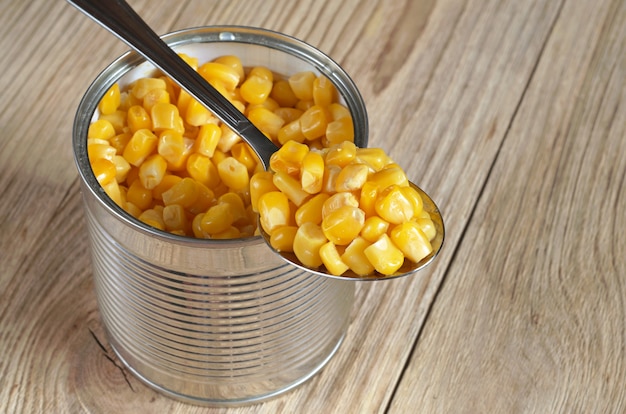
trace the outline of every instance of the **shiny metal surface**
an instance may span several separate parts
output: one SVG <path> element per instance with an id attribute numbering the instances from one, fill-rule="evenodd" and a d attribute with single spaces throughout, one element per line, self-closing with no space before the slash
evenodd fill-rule
<path id="1" fill-rule="evenodd" d="M 316 275 L 288 264 L 269 249 L 260 236 L 246 239 L 224 240 L 200 240 L 168 234 L 147 226 L 127 214 L 105 195 L 91 171 L 87 155 L 86 136 L 89 123 L 93 118 L 100 96 L 117 80 L 123 86 L 154 71 L 154 67 L 133 53 L 128 53 L 104 70 L 88 90 L 79 107 L 75 120 L 73 142 L 76 162 L 80 173 L 86 218 L 90 237 L 94 277 L 99 308 L 112 347 L 123 362 L 135 375 L 154 388 L 172 397 L 197 404 L 220 406 L 240 405 L 264 400 L 291 389 L 314 375 L 332 356 L 339 346 L 347 328 L 354 295 L 354 283 Z M 341 77 L 338 88 L 350 101 L 362 103 L 356 88 L 341 75 L 332 60 L 317 66 L 318 56 L 304 60 L 293 55 L 294 39 L 286 38 L 287 45 L 282 45 L 280 35 L 271 32 L 271 45 L 267 46 L 266 32 L 248 28 L 199 28 L 175 33 L 164 37 L 177 49 L 206 61 L 227 52 L 240 56 L 246 64 L 283 68 L 286 74 L 300 70 L 328 71 L 329 77 Z M 360 146 L 367 143 L 366 121 L 359 131 Z"/>

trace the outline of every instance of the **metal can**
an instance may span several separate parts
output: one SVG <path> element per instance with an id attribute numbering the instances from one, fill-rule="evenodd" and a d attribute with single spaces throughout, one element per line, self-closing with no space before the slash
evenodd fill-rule
<path id="1" fill-rule="evenodd" d="M 87 133 L 89 125 L 97 115 L 97 104 L 105 92 L 117 81 L 121 87 L 156 70 L 135 52 L 128 52 L 109 65 L 93 82 L 80 103 L 74 122 L 73 147 L 81 182 L 85 214 L 89 236 L 98 307 L 111 346 L 125 366 L 143 382 L 168 396 L 194 404 L 216 406 L 244 405 L 262 401 L 294 388 L 316 374 L 336 352 L 345 335 L 354 298 L 355 283 L 314 275 L 286 263 L 268 248 L 260 237 L 225 240 L 194 239 L 170 234 L 145 225 L 125 212 L 106 195 L 91 170 L 87 152 Z M 222 26 L 186 29 L 162 37 L 174 50 L 199 58 L 200 63 L 228 53 L 240 57 L 246 66 L 262 65 L 286 75 L 305 69 L 324 74 L 334 83 L 353 116 L 357 146 L 366 146 L 368 133 L 365 106 L 356 86 L 340 66 L 314 47 L 286 35 L 258 28 Z"/>

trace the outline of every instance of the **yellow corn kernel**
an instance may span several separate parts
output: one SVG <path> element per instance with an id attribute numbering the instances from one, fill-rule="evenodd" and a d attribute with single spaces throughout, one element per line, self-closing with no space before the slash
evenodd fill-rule
<path id="1" fill-rule="evenodd" d="M 99 110 L 102 115 L 108 115 L 114 113 L 118 108 L 121 102 L 121 98 L 119 86 L 116 82 L 110 87 L 101 99 L 98 106 Z"/>
<path id="2" fill-rule="evenodd" d="M 399 167 L 394 165 L 390 165 L 370 175 L 369 180 L 377 185 L 381 190 L 386 188 L 392 185 L 396 185 L 401 187 L 405 187 L 409 185 L 407 177 L 403 170 Z"/>
<path id="3" fill-rule="evenodd" d="M 323 218 L 322 213 L 323 205 L 330 196 L 325 193 L 320 193 L 315 195 L 300 206 L 295 213 L 295 223 L 299 226 L 306 222 L 311 222 L 318 225 L 321 224 Z"/>
<path id="4" fill-rule="evenodd" d="M 240 79 L 244 79 L 244 69 L 241 61 L 239 57 L 232 55 L 223 55 L 213 60 L 214 62 L 223 64 L 232 68 L 237 74 Z"/>
<path id="5" fill-rule="evenodd" d="M 303 265 L 310 268 L 319 268 L 323 263 L 319 251 L 322 245 L 323 245 L 328 241 L 319 225 L 309 222 L 308 222 L 299 227 L 294 238 L 293 247 L 294 254 Z"/>
<path id="6" fill-rule="evenodd" d="M 218 149 L 216 149 L 212 158 L 212 160 L 216 166 L 222 161 L 226 158 L 228 157 L 228 155 L 220 150 Z"/>
<path id="7" fill-rule="evenodd" d="M 135 133 L 136 131 L 144 129 L 151 130 L 152 128 L 152 121 L 149 114 L 143 106 L 137 105 L 133 105 L 128 109 L 127 116 L 127 124 L 129 128 L 131 133 Z"/>
<path id="8" fill-rule="evenodd" d="M 295 177 L 299 176 L 302 163 L 305 157 L 309 152 L 309 148 L 307 145 L 293 141 L 288 141 L 274 153 L 270 158 L 270 168 L 275 172 L 283 172 Z"/>
<path id="9" fill-rule="evenodd" d="M 269 97 L 273 86 L 272 80 L 267 79 L 257 76 L 250 76 L 241 84 L 240 91 L 241 97 L 247 102 L 251 104 L 261 104 Z"/>
<path id="10" fill-rule="evenodd" d="M 94 174 L 97 180 L 101 185 L 105 185 L 112 181 L 116 181 L 116 167 L 113 161 L 103 158 L 99 158 L 92 162 L 91 163 L 91 167 Z"/>
<path id="11" fill-rule="evenodd" d="M 227 91 L 233 91 L 239 83 L 241 79 L 237 70 L 231 66 L 218 62 L 212 61 L 214 62 L 207 62 L 201 65 L 198 69 L 198 73 L 205 79 L 212 84 L 216 81 L 220 82 L 225 87 Z"/>
<path id="12" fill-rule="evenodd" d="M 376 242 L 365 248 L 363 252 L 368 260 L 378 272 L 384 275 L 392 275 L 401 267 L 404 262 L 404 255 L 400 249 L 394 245 L 394 244 L 387 234 L 383 234 Z"/>
<path id="13" fill-rule="evenodd" d="M 381 218 L 377 216 L 367 217 L 366 219 L 360 233 L 361 237 L 368 241 L 372 243 L 376 242 L 383 234 L 387 233 L 389 227 L 389 223 Z"/>
<path id="14" fill-rule="evenodd" d="M 341 260 L 356 274 L 362 276 L 368 275 L 374 272 L 374 267 L 367 258 L 364 253 L 365 249 L 369 247 L 371 243 L 361 237 L 357 237 L 345 248 L 344 252 L 341 256 Z"/>
<path id="15" fill-rule="evenodd" d="M 331 118 L 334 122 L 343 118 L 351 118 L 351 114 L 348 108 L 342 104 L 337 102 L 334 102 L 328 105 L 328 110 L 331 115 Z"/>
<path id="16" fill-rule="evenodd" d="M 437 233 L 434 223 L 432 220 L 433 219 L 420 217 L 415 219 L 415 221 L 419 227 L 421 231 L 425 234 L 429 241 L 432 241 L 435 237 Z"/>
<path id="17" fill-rule="evenodd" d="M 230 228 L 234 220 L 229 204 L 222 203 L 213 206 L 209 208 L 201 220 L 200 224 L 203 231 L 211 235 L 225 231 Z"/>
<path id="18" fill-rule="evenodd" d="M 197 184 L 192 178 L 186 177 L 166 191 L 162 193 L 162 199 L 165 206 L 175 204 L 179 204 L 185 208 L 192 206 L 198 197 Z"/>
<path id="19" fill-rule="evenodd" d="M 306 139 L 302 132 L 299 119 L 290 122 L 279 129 L 277 136 L 277 140 L 279 144 L 283 145 L 290 141 L 298 142 L 299 143 L 303 143 Z"/>
<path id="20" fill-rule="evenodd" d="M 132 203 L 127 201 L 124 209 L 125 211 L 135 218 L 137 218 L 141 215 L 142 211 L 141 209 L 140 209 Z"/>
<path id="21" fill-rule="evenodd" d="M 152 195 L 153 199 L 161 201 L 163 200 L 163 193 L 182 180 L 181 176 L 170 174 L 166 174 L 158 185 L 152 189 Z"/>
<path id="22" fill-rule="evenodd" d="M 294 93 L 288 81 L 284 80 L 277 80 L 274 85 L 270 94 L 270 97 L 274 99 L 281 107 L 291 108 L 295 106 L 299 99 Z"/>
<path id="23" fill-rule="evenodd" d="M 221 232 L 213 234 L 212 237 L 214 239 L 233 239 L 241 237 L 241 233 L 239 229 L 238 228 L 234 226 L 230 226 L 229 228 Z"/>
<path id="24" fill-rule="evenodd" d="M 279 105 L 275 100 L 270 97 L 267 97 L 262 103 L 256 104 L 248 104 L 250 105 L 244 107 L 244 111 L 241 112 L 249 113 L 252 109 L 259 107 L 262 107 L 266 109 L 279 116 L 284 120 L 284 118 L 275 112 L 277 111 L 275 110 L 281 109 Z"/>
<path id="25" fill-rule="evenodd" d="M 300 118 L 300 124 L 302 133 L 306 138 L 308 140 L 314 140 L 325 135 L 327 126 L 329 121 L 327 112 L 325 108 L 318 105 L 313 105 L 304 112 Z"/>
<path id="26" fill-rule="evenodd" d="M 396 226 L 391 230 L 390 237 L 396 247 L 400 249 L 405 257 L 415 263 L 417 263 L 429 255 L 433 250 L 430 242 L 427 236 L 421 229 L 418 223 L 414 222 L 407 222 Z"/>
<path id="27" fill-rule="evenodd" d="M 165 206 L 163 210 L 162 216 L 166 231 L 181 231 L 186 232 L 189 227 L 189 222 L 185 210 L 182 206 L 177 204 L 172 204 L 174 205 Z"/>
<path id="28" fill-rule="evenodd" d="M 341 171 L 341 167 L 337 165 L 333 164 L 325 164 L 324 178 L 323 180 L 322 191 L 329 194 L 332 194 L 336 192 L 335 187 L 336 189 L 336 181 L 338 176 Z"/>
<path id="29" fill-rule="evenodd" d="M 216 149 L 222 133 L 222 129 L 217 125 L 212 123 L 208 123 L 201 126 L 195 141 L 194 150 L 198 153 L 208 157 L 212 157 Z"/>
<path id="30" fill-rule="evenodd" d="M 272 233 L 270 239 L 270 245 L 276 250 L 280 252 L 293 252 L 293 245 L 296 233 L 297 233 L 298 227 L 294 226 L 285 226 L 275 229 Z"/>
<path id="31" fill-rule="evenodd" d="M 194 57 L 192 57 L 184 53 L 178 53 L 179 57 L 182 59 L 190 66 L 195 70 L 197 70 L 198 66 L 198 59 Z"/>
<path id="32" fill-rule="evenodd" d="M 257 165 L 259 162 L 258 158 L 254 152 L 247 143 L 242 141 L 235 144 L 231 149 L 231 155 L 246 167 L 250 175 L 252 173 L 256 170 Z"/>
<path id="33" fill-rule="evenodd" d="M 338 120 L 332 121 L 328 123 L 326 128 L 325 135 L 325 144 L 329 147 L 340 143 L 346 141 L 350 142 L 354 142 L 354 129 L 353 122 L 351 117 L 346 117 Z"/>
<path id="34" fill-rule="evenodd" d="M 273 182 L 273 173 L 266 171 L 261 171 L 253 175 L 250 180 L 250 203 L 253 211 L 258 213 L 258 201 L 261 196 L 266 193 L 272 191 L 279 191 L 276 187 Z"/>
<path id="35" fill-rule="evenodd" d="M 122 154 L 124 149 L 130 140 L 132 136 L 132 134 L 124 132 L 113 137 L 109 140 L 110 145 L 114 147 L 116 150 L 116 154 L 120 155 Z"/>
<path id="36" fill-rule="evenodd" d="M 92 139 L 87 139 L 87 147 L 89 160 L 92 162 L 98 159 L 106 159 L 112 162 L 117 152 L 117 151 L 114 147 L 110 145 L 108 141 L 99 139 Z"/>
<path id="37" fill-rule="evenodd" d="M 209 122 L 213 119 L 213 114 L 207 109 L 199 102 L 192 97 L 188 102 L 185 109 L 185 114 L 184 119 L 189 125 L 196 126 L 200 126 Z"/>
<path id="38" fill-rule="evenodd" d="M 379 191 L 377 185 L 372 182 L 368 181 L 362 186 L 359 198 L 359 206 L 365 213 L 367 218 L 368 217 L 376 216 L 376 211 L 375 206 Z"/>
<path id="39" fill-rule="evenodd" d="M 113 163 L 115 166 L 115 172 L 116 170 L 115 178 L 118 183 L 121 183 L 125 181 L 129 172 L 131 168 L 130 164 L 120 155 L 115 155 L 113 159 Z"/>
<path id="40" fill-rule="evenodd" d="M 346 206 L 355 207 L 359 207 L 359 201 L 355 195 L 351 193 L 346 192 L 332 194 L 323 204 L 322 209 L 322 217 L 325 217 L 329 215 L 334 211 L 342 207 Z"/>
<path id="41" fill-rule="evenodd" d="M 400 224 L 411 220 L 414 216 L 413 203 L 405 196 L 400 187 L 396 185 L 393 185 L 388 187 L 380 193 L 375 203 L 375 210 L 380 217 L 392 224 Z"/>
<path id="42" fill-rule="evenodd" d="M 163 79 L 159 78 L 140 78 L 135 81 L 133 85 L 131 90 L 131 94 L 135 97 L 141 100 L 152 90 L 159 89 L 166 90 L 166 83 Z"/>
<path id="43" fill-rule="evenodd" d="M 116 135 L 123 133 L 126 126 L 126 111 L 118 110 L 110 114 L 100 114 L 100 119 L 105 120 L 109 122 L 113 125 Z"/>
<path id="44" fill-rule="evenodd" d="M 346 272 L 350 268 L 347 264 L 342 261 L 340 253 L 335 245 L 331 242 L 327 242 L 320 247 L 319 251 L 320 257 L 324 265 L 330 274 L 337 276 L 341 275 Z"/>
<path id="45" fill-rule="evenodd" d="M 186 119 L 187 109 L 190 102 L 194 99 L 189 93 L 184 90 L 181 89 L 178 96 L 176 103 L 180 115 L 184 117 L 186 122 Z"/>
<path id="46" fill-rule="evenodd" d="M 382 148 L 357 148 L 356 153 L 356 161 L 367 165 L 371 168 L 373 172 L 379 171 L 388 165 L 392 163 L 392 161 Z"/>
<path id="47" fill-rule="evenodd" d="M 423 201 L 421 196 L 416 189 L 410 186 L 405 187 L 400 187 L 400 190 L 404 196 L 411 204 L 413 208 L 413 217 L 418 217 L 422 214 L 423 210 Z"/>
<path id="48" fill-rule="evenodd" d="M 347 245 L 359 235 L 364 225 L 365 219 L 365 215 L 363 211 L 357 207 L 345 205 L 324 216 L 321 226 L 322 230 L 327 239 L 337 245 Z"/>
<path id="49" fill-rule="evenodd" d="M 324 179 L 324 160 L 321 154 L 314 152 L 308 152 L 303 159 L 300 174 L 301 178 L 300 179 L 302 189 L 309 194 L 315 194 L 321 192 Z"/>
<path id="50" fill-rule="evenodd" d="M 232 147 L 236 144 L 242 141 L 240 136 L 235 133 L 234 131 L 224 124 L 220 126 L 221 133 L 220 131 L 220 136 L 217 145 L 217 149 L 224 153 L 231 151 Z"/>
<path id="51" fill-rule="evenodd" d="M 195 198 L 193 202 L 187 209 L 187 210 L 194 215 L 202 212 L 206 212 L 211 206 L 215 204 L 216 196 L 213 190 L 200 183 L 195 182 Z"/>
<path id="52" fill-rule="evenodd" d="M 162 156 L 166 161 L 170 171 L 179 171 L 185 168 L 186 163 L 191 151 L 192 141 L 185 138 L 179 133 L 173 130 L 165 130 L 159 134 L 157 149 L 158 154 Z"/>
<path id="53" fill-rule="evenodd" d="M 222 182 L 227 185 L 230 189 L 237 190 L 241 190 L 249 185 L 249 175 L 246 166 L 234 158 L 232 157 L 227 157 L 217 165 L 218 174 Z"/>
<path id="54" fill-rule="evenodd" d="M 125 180 L 126 184 L 127 187 L 131 185 L 136 180 L 138 180 L 139 176 L 139 168 L 131 165 L 131 167 L 127 175 Z"/>
<path id="55" fill-rule="evenodd" d="M 165 224 L 161 213 L 154 209 L 147 209 L 140 214 L 138 218 L 139 220 L 148 225 L 156 228 L 160 230 L 165 230 Z"/>
<path id="56" fill-rule="evenodd" d="M 150 112 L 153 126 L 152 127 L 155 132 L 160 132 L 164 130 L 176 130 L 178 126 L 180 116 L 179 115 L 178 108 L 173 104 L 160 102 L 153 105 Z"/>
<path id="57" fill-rule="evenodd" d="M 364 164 L 353 163 L 345 166 L 337 176 L 335 184 L 335 190 L 338 192 L 355 191 L 360 190 L 368 179 L 369 167 Z"/>
<path id="58" fill-rule="evenodd" d="M 268 80 L 273 83 L 273 72 L 269 69 L 263 66 L 256 66 L 252 68 L 251 68 L 247 76 L 248 77 L 257 77 Z"/>
<path id="59" fill-rule="evenodd" d="M 140 129 L 134 133 L 125 148 L 122 155 L 130 164 L 138 167 L 150 155 L 156 150 L 158 143 L 158 138 L 149 129 Z"/>
<path id="60" fill-rule="evenodd" d="M 155 89 L 148 92 L 143 98 L 142 105 L 149 114 L 154 106 L 154 105 L 159 104 L 170 104 L 170 96 L 166 89 Z"/>
<path id="61" fill-rule="evenodd" d="M 304 111 L 291 107 L 280 107 L 272 111 L 277 115 L 281 117 L 285 121 L 285 125 L 299 119 L 304 112 Z"/>
<path id="62" fill-rule="evenodd" d="M 217 200 L 218 204 L 224 204 L 228 205 L 230 211 L 233 218 L 232 224 L 236 226 L 247 224 L 249 218 L 246 209 L 243 199 L 237 194 L 233 192 L 229 192 L 220 196 Z"/>
<path id="63" fill-rule="evenodd" d="M 282 170 L 274 174 L 273 181 L 274 185 L 282 192 L 287 196 L 289 200 L 297 206 L 301 206 L 304 201 L 311 195 L 303 190 L 300 184 L 300 182 Z"/>
<path id="64" fill-rule="evenodd" d="M 198 182 L 210 188 L 215 188 L 220 184 L 221 180 L 217 168 L 209 157 L 197 153 L 193 153 L 188 158 L 186 164 L 186 170 L 189 175 Z"/>
<path id="65" fill-rule="evenodd" d="M 147 189 L 151 190 L 159 184 L 165 175 L 167 168 L 167 163 L 163 157 L 157 153 L 148 157 L 139 167 L 139 178 L 143 186 Z"/>
<path id="66" fill-rule="evenodd" d="M 202 219 L 204 216 L 205 212 L 204 212 L 197 214 L 193 217 L 191 225 L 191 229 L 194 236 L 194 237 L 202 239 L 207 239 L 211 238 L 211 235 L 207 233 L 202 230 L 201 223 Z"/>
<path id="67" fill-rule="evenodd" d="M 111 122 L 103 119 L 98 119 L 89 125 L 88 132 L 88 139 L 96 138 L 97 139 L 108 140 L 116 135 L 115 128 Z"/>
<path id="68" fill-rule="evenodd" d="M 113 180 L 102 186 L 103 189 L 108 196 L 119 206 L 123 209 L 126 207 L 126 200 L 124 196 L 122 191 L 122 187 L 117 182 Z"/>
<path id="69" fill-rule="evenodd" d="M 288 82 L 294 94 L 299 100 L 304 101 L 313 101 L 313 84 L 317 76 L 312 72 L 308 71 L 304 71 L 295 74 L 289 77 Z"/>
<path id="70" fill-rule="evenodd" d="M 328 106 L 332 103 L 336 101 L 337 97 L 337 93 L 336 89 L 334 85 L 326 76 L 320 75 L 313 81 L 312 90 L 312 96 L 313 100 L 316 105 L 324 106 Z"/>
<path id="71" fill-rule="evenodd" d="M 291 214 L 289 201 L 286 195 L 278 191 L 270 191 L 261 195 L 258 200 L 257 207 L 260 217 L 260 223 L 264 231 L 271 235 L 275 229 L 289 224 Z"/>
<path id="72" fill-rule="evenodd" d="M 272 111 L 264 107 L 258 106 L 249 111 L 248 116 L 249 120 L 259 129 L 264 133 L 273 139 L 277 139 L 278 134 L 284 123 L 283 119 Z"/>
<path id="73" fill-rule="evenodd" d="M 334 146 L 329 148 L 326 154 L 325 158 L 326 164 L 331 164 L 338 165 L 343 167 L 351 163 L 355 160 L 356 156 L 356 145 L 351 142 L 345 141 Z"/>
<path id="74" fill-rule="evenodd" d="M 148 209 L 152 205 L 153 199 L 151 190 L 145 188 L 142 184 L 140 180 L 135 180 L 128 188 L 126 196 L 127 201 L 131 202 L 136 206 L 142 211 Z"/>
<path id="75" fill-rule="evenodd" d="M 302 111 L 303 113 L 307 110 L 311 108 L 314 104 L 315 103 L 311 100 L 301 100 L 296 104 L 295 108 Z"/>

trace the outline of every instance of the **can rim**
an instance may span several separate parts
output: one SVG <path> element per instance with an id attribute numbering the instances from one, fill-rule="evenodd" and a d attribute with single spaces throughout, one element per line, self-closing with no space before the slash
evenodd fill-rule
<path id="1" fill-rule="evenodd" d="M 220 25 L 218 26 L 202 26 L 178 30 L 166 34 L 160 37 L 172 48 L 194 43 L 223 43 L 228 42 L 261 46 L 287 53 L 309 64 L 331 80 L 343 98 L 352 115 L 355 132 L 355 143 L 363 147 L 367 146 L 369 136 L 368 117 L 363 99 L 355 83 L 340 65 L 320 50 L 303 41 L 289 35 L 266 29 L 250 26 Z M 97 107 L 99 100 L 112 85 L 130 71 L 143 63 L 151 64 L 137 52 L 130 50 L 118 57 L 96 76 L 81 99 L 74 119 L 72 140 L 75 163 L 79 173 L 88 190 L 118 219 L 151 236 L 180 244 L 208 246 L 218 244 L 223 247 L 228 244 L 255 244 L 261 241 L 261 236 L 231 239 L 203 239 L 177 235 L 149 226 L 127 213 L 106 194 L 93 173 L 89 162 L 87 150 L 87 131 Z"/>

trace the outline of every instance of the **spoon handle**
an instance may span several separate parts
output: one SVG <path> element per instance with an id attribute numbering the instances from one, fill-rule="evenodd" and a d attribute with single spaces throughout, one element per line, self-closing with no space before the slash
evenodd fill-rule
<path id="1" fill-rule="evenodd" d="M 124 0 L 66 0 L 71 4 L 100 25 L 108 30 L 143 56 L 172 79 L 177 84 L 210 110 L 223 122 L 246 141 L 258 155 L 265 168 L 269 169 L 269 158 L 278 148 L 233 105 L 170 48 Z"/>

